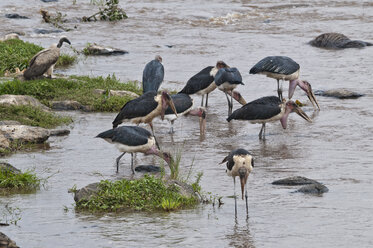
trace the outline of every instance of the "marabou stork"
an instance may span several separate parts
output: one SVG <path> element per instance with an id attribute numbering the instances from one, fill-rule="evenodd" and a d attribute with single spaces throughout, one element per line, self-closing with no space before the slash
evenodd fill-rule
<path id="1" fill-rule="evenodd" d="M 60 49 L 64 41 L 65 42 L 71 45 L 71 42 L 65 37 L 63 37 L 60 39 L 58 44 L 54 44 L 49 48 L 43 50 L 34 55 L 30 61 L 29 66 L 25 71 L 23 75 L 26 80 L 29 80 L 37 78 L 41 76 L 45 73 L 46 73 L 48 77 L 52 78 L 53 70 L 56 63 L 60 55 Z"/>
<path id="2" fill-rule="evenodd" d="M 262 127 L 259 134 L 259 139 L 265 139 L 265 124 L 268 122 L 273 122 L 279 120 L 285 130 L 287 126 L 287 120 L 288 116 L 291 112 L 295 112 L 303 118 L 309 122 L 312 122 L 310 118 L 305 114 L 301 108 L 297 106 L 294 102 L 290 100 L 286 101 L 283 98 L 282 102 L 279 97 L 273 96 L 266 96 L 268 97 L 263 97 L 248 103 L 239 109 L 235 110 L 227 119 L 228 122 L 233 119 L 238 120 L 249 120 L 252 124 L 258 123 L 262 123 Z"/>
<path id="3" fill-rule="evenodd" d="M 200 134 L 203 135 L 205 131 L 206 121 L 206 112 L 204 108 L 203 107 L 195 108 L 193 110 L 193 99 L 188 95 L 183 93 L 179 93 L 177 94 L 171 95 L 172 100 L 175 106 L 178 116 L 176 116 L 170 107 L 166 108 L 164 119 L 165 119 L 171 122 L 171 128 L 170 133 L 173 133 L 173 125 L 175 120 L 179 117 L 184 115 L 199 116 L 200 128 Z"/>
<path id="4" fill-rule="evenodd" d="M 216 74 L 220 68 L 227 68 L 229 67 L 226 63 L 222 61 L 218 61 L 215 66 L 209 66 L 205 68 L 189 79 L 184 87 L 179 93 L 189 94 L 187 95 L 195 94 L 202 95 L 201 107 L 203 104 L 204 95 L 206 94 L 206 98 L 205 107 L 207 107 L 208 103 L 208 94 L 214 90 L 215 90 L 217 86 L 214 82 L 214 78 Z"/>
<path id="5" fill-rule="evenodd" d="M 174 105 L 172 99 L 168 93 L 164 91 L 160 94 L 154 91 L 149 91 L 142 95 L 137 98 L 130 101 L 125 104 L 113 122 L 113 128 L 115 128 L 120 124 L 125 121 L 130 121 L 136 124 L 143 123 L 147 123 L 151 128 L 153 136 L 155 136 L 152 121 L 154 118 L 160 115 L 163 121 L 165 113 L 167 107 L 170 107 L 177 117 L 177 112 Z M 159 149 L 159 146 L 157 140 L 156 141 L 157 145 Z"/>
<path id="6" fill-rule="evenodd" d="M 158 156 L 163 159 L 169 164 L 171 163 L 172 159 L 171 154 L 164 152 L 162 152 L 155 147 L 156 142 L 154 136 L 152 136 L 150 132 L 143 128 L 135 126 L 122 126 L 105 131 L 99 134 L 95 137 L 102 138 L 108 142 L 116 145 L 118 149 L 122 153 L 116 160 L 117 174 L 119 169 L 119 162 L 122 157 L 125 153 L 131 153 L 131 170 L 134 175 L 133 160 L 133 153 L 141 152 L 147 155 L 154 155 Z"/>
<path id="7" fill-rule="evenodd" d="M 248 217 L 248 202 L 247 185 L 247 181 L 248 177 L 252 170 L 254 166 L 254 161 L 253 157 L 251 153 L 244 149 L 237 149 L 230 152 L 228 156 L 223 159 L 222 163 L 226 162 L 227 168 L 226 170 L 227 174 L 233 178 L 234 186 L 235 211 L 235 216 L 237 219 L 237 211 L 236 188 L 236 183 L 235 178 L 238 176 L 240 179 L 241 188 L 242 196 L 242 201 L 244 196 L 244 189 L 245 191 L 246 209 L 246 213 Z"/>
<path id="8" fill-rule="evenodd" d="M 162 64 L 162 60 L 161 56 L 157 55 L 154 60 L 153 60 L 146 64 L 146 65 L 143 71 L 143 77 L 142 82 L 143 90 L 143 94 L 149 91 L 153 91 L 158 92 L 158 90 L 164 78 L 164 68 Z"/>
<path id="9" fill-rule="evenodd" d="M 373 44 L 368 42 L 357 40 L 352 40 L 350 39 L 346 36 L 340 33 L 325 33 L 318 36 L 314 39 L 309 42 L 312 46 L 324 48 L 334 49 L 353 48 L 361 48 L 367 46 L 373 46 Z"/>
<path id="10" fill-rule="evenodd" d="M 233 94 L 231 94 L 231 98 L 229 101 L 228 92 L 233 92 L 233 89 L 235 89 L 239 83 L 243 85 L 242 81 L 242 77 L 240 73 L 237 68 L 222 68 L 216 73 L 215 78 L 215 83 L 218 88 L 219 89 L 225 93 L 228 103 L 228 116 L 232 114 L 233 104 Z"/>
<path id="11" fill-rule="evenodd" d="M 269 77 L 273 78 L 277 80 L 278 91 L 278 95 L 281 100 L 283 99 L 282 94 L 282 86 L 280 87 L 279 83 L 279 79 L 289 81 L 289 99 L 291 99 L 294 93 L 295 89 L 297 85 L 303 90 L 305 91 L 309 99 L 316 109 L 315 103 L 320 110 L 318 103 L 312 90 L 311 84 L 307 81 L 303 81 L 299 79 L 299 71 L 300 65 L 290 58 L 285 56 L 269 56 L 261 60 L 250 69 L 250 74 L 263 74 Z"/>

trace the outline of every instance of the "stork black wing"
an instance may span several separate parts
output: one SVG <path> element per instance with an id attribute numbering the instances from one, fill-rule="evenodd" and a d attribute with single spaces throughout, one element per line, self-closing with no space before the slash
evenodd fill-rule
<path id="1" fill-rule="evenodd" d="M 265 120 L 270 118 L 280 113 L 282 109 L 278 106 L 281 102 L 279 98 L 274 96 L 267 97 L 263 97 L 248 103 L 240 108 L 236 110 L 229 116 L 227 120 L 228 122 L 233 119 L 240 120 Z"/>
<path id="2" fill-rule="evenodd" d="M 124 119 L 130 119 L 138 117 L 142 117 L 145 116 L 151 112 L 158 106 L 158 102 L 155 101 L 154 98 L 157 94 L 155 91 L 149 91 L 141 96 L 126 103 L 122 108 L 119 114 L 118 114 L 113 122 L 113 127 L 117 127 Z"/>
<path id="3" fill-rule="evenodd" d="M 242 81 L 242 77 L 240 73 L 237 68 L 222 68 L 221 67 L 215 76 L 215 80 L 214 80 L 217 86 L 218 86 L 226 82 L 230 83 L 231 84 L 243 84 Z"/>
<path id="4" fill-rule="evenodd" d="M 299 70 L 300 66 L 298 66 L 300 65 L 290 58 L 285 56 L 268 56 L 260 61 L 250 69 L 250 74 L 255 74 L 264 72 L 268 72 L 272 73 L 279 74 L 289 75 Z"/>
<path id="5" fill-rule="evenodd" d="M 157 92 L 164 78 L 164 68 L 162 64 L 157 60 L 153 60 L 147 64 L 144 69 L 143 74 L 143 79 L 142 83 L 143 87 L 143 93 L 145 93 L 149 91 L 153 91 Z"/>
<path id="6" fill-rule="evenodd" d="M 96 136 L 97 137 L 105 139 L 109 139 L 113 142 L 114 142 L 130 146 L 138 146 L 146 144 L 148 142 L 148 138 L 152 136 L 151 135 L 146 129 L 140 127 L 132 126 L 122 126 L 117 128 L 111 129 L 101 133 Z"/>
<path id="7" fill-rule="evenodd" d="M 175 106 L 177 113 L 182 113 L 192 107 L 193 103 L 193 102 L 190 96 L 186 94 L 180 93 L 178 94 L 171 95 L 172 100 Z M 165 112 L 166 116 L 168 114 L 174 114 L 174 113 L 170 107 L 168 107 Z"/>
<path id="8" fill-rule="evenodd" d="M 213 66 L 208 66 L 192 77 L 188 80 L 186 85 L 185 86 L 179 93 L 192 94 L 194 94 L 201 90 L 202 90 L 206 88 L 214 81 L 214 77 L 210 75 L 211 70 L 215 67 Z"/>

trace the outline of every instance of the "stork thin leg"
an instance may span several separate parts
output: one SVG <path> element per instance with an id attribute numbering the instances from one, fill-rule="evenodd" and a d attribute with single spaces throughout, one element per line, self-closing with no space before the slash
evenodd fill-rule
<path id="1" fill-rule="evenodd" d="M 131 166 L 132 174 L 136 174 L 135 173 L 133 166 L 133 159 L 134 161 L 133 157 L 133 153 L 131 153 Z"/>
<path id="2" fill-rule="evenodd" d="M 236 186 L 235 177 L 233 177 L 234 185 L 234 194 L 235 208 L 235 219 L 237 219 L 237 206 L 236 191 Z"/>
<path id="3" fill-rule="evenodd" d="M 122 158 L 125 153 L 124 151 L 120 156 L 116 158 L 116 166 L 117 168 L 116 173 L 120 172 L 119 171 L 119 162 L 121 158 Z"/>
<path id="4" fill-rule="evenodd" d="M 262 139 L 263 135 L 262 137 L 263 131 L 265 128 L 265 122 L 264 124 L 263 122 L 262 127 L 259 134 L 259 139 Z"/>
<path id="5" fill-rule="evenodd" d="M 171 123 L 171 127 L 169 133 L 172 134 L 174 133 L 173 124 L 174 124 L 174 120 L 172 120 Z"/>
<path id="6" fill-rule="evenodd" d="M 233 107 L 233 93 L 232 91 L 230 102 L 230 108 L 229 115 L 233 114 L 232 113 Z"/>
<path id="7" fill-rule="evenodd" d="M 248 219 L 248 198 L 247 187 L 245 184 L 245 194 L 246 208 L 246 216 Z"/>
<path id="8" fill-rule="evenodd" d="M 156 144 L 158 149 L 160 150 L 160 147 L 156 137 L 154 133 L 154 131 L 152 123 L 150 121 L 149 125 L 151 129 L 153 137 L 154 137 Z"/>
<path id="9" fill-rule="evenodd" d="M 208 105 L 208 92 L 206 95 L 206 98 L 205 107 L 209 106 Z"/>
<path id="10" fill-rule="evenodd" d="M 282 84 L 280 89 L 280 86 L 279 79 L 277 79 L 277 83 L 278 89 L 277 88 L 278 93 L 278 96 L 282 102 L 283 97 L 282 96 Z"/>
<path id="11" fill-rule="evenodd" d="M 225 92 L 226 97 L 228 102 L 228 118 L 231 113 L 230 109 L 231 105 L 231 103 L 228 96 L 227 92 Z"/>
<path id="12" fill-rule="evenodd" d="M 264 127 L 263 134 L 263 139 L 265 139 L 266 127 L 266 123 L 263 123 Z"/>
<path id="13" fill-rule="evenodd" d="M 201 106 L 202 107 L 203 107 L 204 95 L 202 95 Z"/>

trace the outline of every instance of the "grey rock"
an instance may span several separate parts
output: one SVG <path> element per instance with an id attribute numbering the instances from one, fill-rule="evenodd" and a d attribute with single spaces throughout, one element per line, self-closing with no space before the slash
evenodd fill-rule
<path id="1" fill-rule="evenodd" d="M 139 97 L 139 95 L 135 93 L 130 91 L 120 90 L 110 90 L 109 92 L 109 96 L 127 96 L 135 98 Z"/>
<path id="2" fill-rule="evenodd" d="M 16 245 L 16 242 L 15 242 L 8 237 L 8 236 L 1 232 L 0 233 L 0 248 L 18 248 L 20 247 Z"/>
<path id="3" fill-rule="evenodd" d="M 10 143 L 8 139 L 3 132 L 0 131 L 0 148 L 1 148 L 5 149 L 10 147 Z"/>
<path id="4" fill-rule="evenodd" d="M 293 176 L 295 177 L 290 177 L 283 179 L 277 180 L 273 182 L 272 183 L 272 184 L 277 185 L 282 185 L 293 186 L 298 185 L 315 184 L 320 184 L 316 181 L 311 179 L 309 179 L 305 177 L 297 176 Z"/>
<path id="5" fill-rule="evenodd" d="M 12 95 L 6 94 L 4 95 L 0 95 L 0 104 L 7 105 L 14 105 L 18 106 L 23 105 L 30 105 L 32 106 L 41 108 L 46 111 L 50 111 L 50 109 L 46 106 L 42 104 L 35 98 L 31 96 L 25 95 Z"/>
<path id="6" fill-rule="evenodd" d="M 22 172 L 18 169 L 12 166 L 11 164 L 3 162 L 0 162 L 0 171 L 3 172 L 10 171 L 14 173 L 14 174 L 18 174 Z"/>
<path id="7" fill-rule="evenodd" d="M 70 130 L 66 129 L 52 129 L 54 130 L 50 130 L 50 136 L 63 136 L 68 135 L 70 134 Z"/>
<path id="8" fill-rule="evenodd" d="M 62 33 L 63 31 L 64 30 L 52 29 L 54 30 L 40 29 L 34 29 L 34 32 L 37 34 L 45 34 L 58 33 Z"/>
<path id="9" fill-rule="evenodd" d="M 58 0 L 41 0 L 41 1 L 46 3 L 53 2 L 58 2 Z"/>
<path id="10" fill-rule="evenodd" d="M 17 121 L 11 120 L 2 120 L 4 121 L 0 121 L 0 125 L 21 125 L 21 123 Z"/>
<path id="11" fill-rule="evenodd" d="M 6 14 L 5 16 L 6 18 L 15 19 L 29 19 L 28 17 L 19 15 L 20 14 L 14 13 L 12 14 Z"/>
<path id="12" fill-rule="evenodd" d="M 129 51 L 114 48 L 110 47 L 106 47 L 93 43 L 95 44 L 91 44 L 85 49 L 89 52 L 85 54 L 88 55 L 121 55 L 129 53 L 127 52 Z"/>
<path id="13" fill-rule="evenodd" d="M 82 200 L 87 201 L 93 196 L 96 194 L 97 194 L 98 190 L 99 182 L 97 182 L 88 185 L 82 188 L 77 190 L 74 194 L 74 198 L 75 202 L 77 202 Z"/>
<path id="14" fill-rule="evenodd" d="M 364 96 L 364 94 L 359 93 L 351 91 L 350 90 L 341 88 L 342 89 L 333 89 L 324 91 L 322 90 L 318 90 L 313 93 L 316 95 L 329 97 L 333 97 L 341 99 L 355 99 Z"/>
<path id="15" fill-rule="evenodd" d="M 177 188 L 179 193 L 184 196 L 189 197 L 198 197 L 196 193 L 194 191 L 192 186 L 186 183 L 176 180 L 169 180 L 164 183 L 169 187 L 175 187 Z"/>
<path id="16" fill-rule="evenodd" d="M 325 185 L 318 183 L 314 183 L 316 184 L 312 184 L 306 185 L 302 187 L 296 191 L 294 192 L 298 192 L 308 194 L 320 194 L 328 192 L 329 190 Z"/>
<path id="17" fill-rule="evenodd" d="M 161 170 L 162 169 L 158 166 L 150 165 L 139 165 L 141 166 L 137 166 L 135 169 L 136 172 L 160 172 Z"/>
<path id="18" fill-rule="evenodd" d="M 76 110 L 89 111 L 89 109 L 85 106 L 78 102 L 73 100 L 66 100 L 62 101 L 52 101 L 51 104 L 53 106 L 51 106 L 53 110 Z"/>
<path id="19" fill-rule="evenodd" d="M 28 126 L 24 125 L 0 125 L 0 130 L 7 139 L 11 141 L 17 140 L 18 141 L 29 143 L 42 143 L 46 141 L 49 137 L 49 130 L 45 129 L 46 128 Z"/>

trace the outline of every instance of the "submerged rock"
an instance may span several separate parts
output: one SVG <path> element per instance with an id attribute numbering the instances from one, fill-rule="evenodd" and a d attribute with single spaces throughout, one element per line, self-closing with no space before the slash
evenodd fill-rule
<path id="1" fill-rule="evenodd" d="M 293 176 L 295 177 L 290 177 L 283 179 L 277 180 L 272 182 L 272 184 L 277 185 L 295 186 L 298 185 L 315 184 L 315 183 L 317 184 L 318 182 L 314 180 L 299 176 Z"/>
<path id="2" fill-rule="evenodd" d="M 373 46 L 373 44 L 372 43 L 358 40 L 352 40 L 350 39 L 346 36 L 340 33 L 325 33 L 318 36 L 314 39 L 309 42 L 309 44 L 316 47 L 333 49 L 354 48 L 361 48 L 367 46 Z"/>
<path id="3" fill-rule="evenodd" d="M 58 2 L 58 0 L 41 0 L 41 1 L 46 3 L 53 2 Z"/>
<path id="4" fill-rule="evenodd" d="M 82 188 L 75 191 L 74 194 L 74 198 L 75 202 L 82 201 L 80 200 L 85 200 L 87 201 L 98 192 L 99 181 L 88 185 Z"/>
<path id="5" fill-rule="evenodd" d="M 21 142 L 32 143 L 42 143 L 46 141 L 49 137 L 49 130 L 45 129 L 46 128 L 37 127 L 22 125 L 1 125 L 0 128 L 0 132 L 2 132 L 5 138 L 6 138 L 10 141 L 14 141 L 16 140 Z"/>
<path id="6" fill-rule="evenodd" d="M 66 129 L 53 129 L 55 130 L 50 130 L 50 136 L 64 136 L 70 134 L 70 130 Z"/>
<path id="7" fill-rule="evenodd" d="M 12 166 L 11 164 L 3 162 L 0 162 L 0 171 L 4 172 L 9 171 L 13 172 L 14 174 L 18 174 L 22 172 L 18 169 Z"/>
<path id="8" fill-rule="evenodd" d="M 58 33 L 62 33 L 63 31 L 64 30 L 54 29 L 50 30 L 44 29 L 34 29 L 34 32 L 37 34 L 45 34 Z"/>
<path id="9" fill-rule="evenodd" d="M 314 183 L 316 184 L 312 184 L 306 185 L 295 191 L 296 192 L 298 192 L 308 194 L 320 194 L 328 192 L 329 190 L 326 186 L 320 183 Z"/>
<path id="10" fill-rule="evenodd" d="M 91 44 L 83 50 L 83 53 L 86 55 L 121 55 L 129 53 L 127 52 L 129 51 L 114 48 L 110 47 L 106 47 L 93 43 L 95 44 Z"/>
<path id="11" fill-rule="evenodd" d="M 363 96 L 365 95 L 360 93 L 354 92 L 346 89 L 340 88 L 342 89 L 333 89 L 324 91 L 322 90 L 317 90 L 313 93 L 316 95 L 328 97 L 333 97 L 341 99 L 355 99 Z"/>
<path id="12" fill-rule="evenodd" d="M 51 110 L 46 106 L 42 104 L 35 98 L 31 96 L 25 95 L 11 95 L 5 94 L 7 95 L 0 95 L 0 104 L 7 105 L 14 105 L 18 106 L 23 105 L 28 105 L 41 108 L 44 110 L 49 111 Z"/>
<path id="13" fill-rule="evenodd" d="M 16 243 L 3 233 L 1 231 L 0 233 L 0 248 L 18 248 L 20 247 L 16 245 Z"/>
<path id="14" fill-rule="evenodd" d="M 19 15 L 20 14 L 14 13 L 12 14 L 6 14 L 5 16 L 6 18 L 15 19 L 29 19 L 28 17 Z"/>
<path id="15" fill-rule="evenodd" d="M 51 104 L 51 108 L 54 110 L 75 110 L 90 111 L 90 109 L 77 101 L 71 100 L 65 100 L 61 101 L 52 101 Z"/>
<path id="16" fill-rule="evenodd" d="M 158 166 L 150 165 L 139 165 L 141 166 L 137 166 L 135 169 L 136 172 L 160 172 L 161 170 L 162 169 Z"/>

